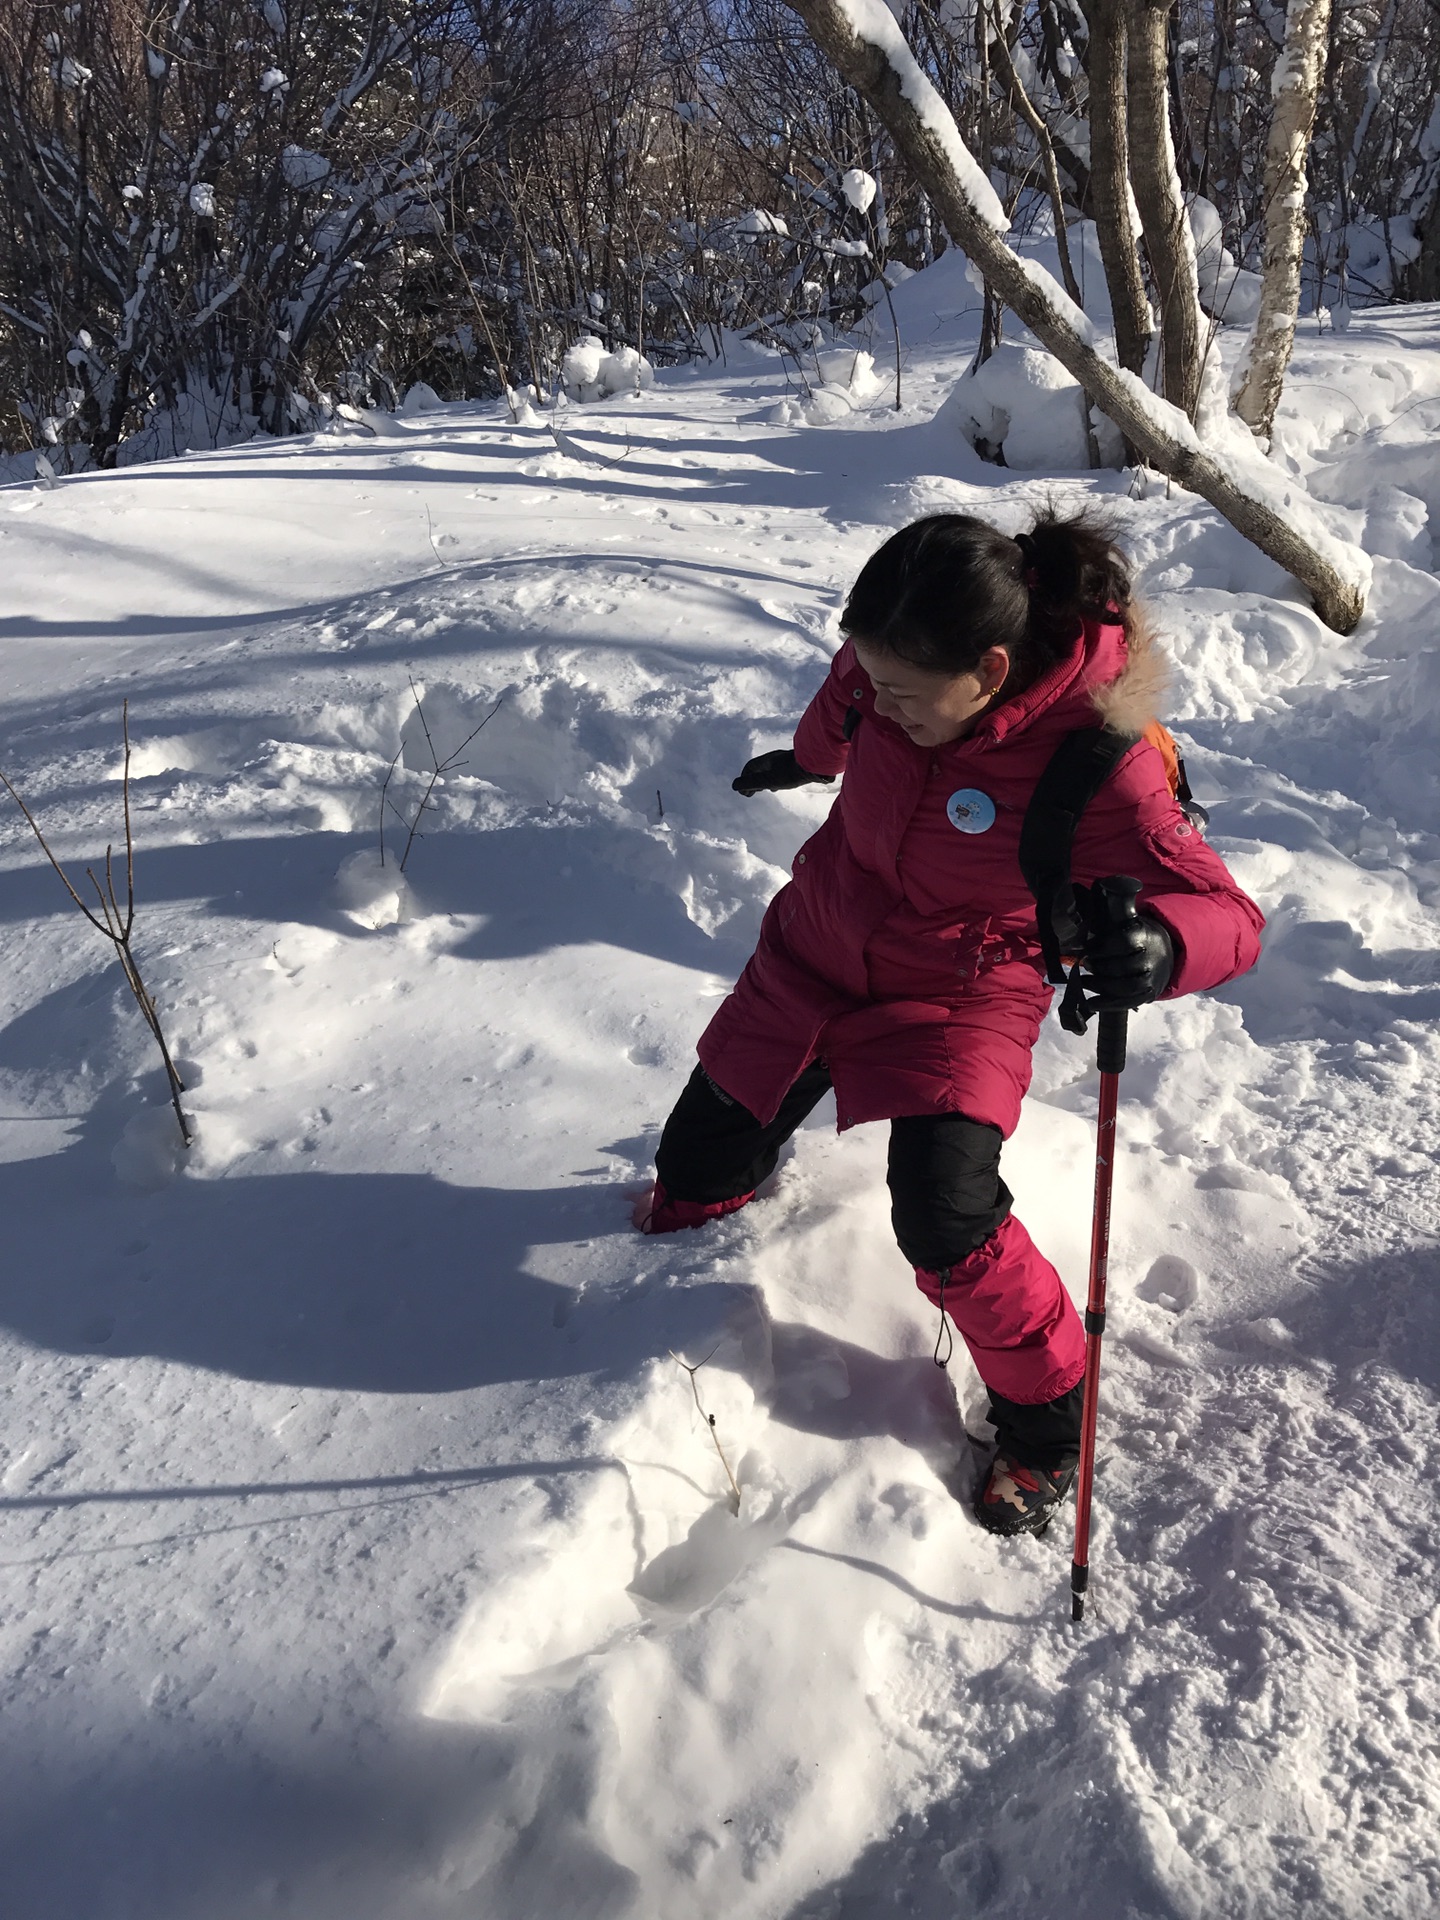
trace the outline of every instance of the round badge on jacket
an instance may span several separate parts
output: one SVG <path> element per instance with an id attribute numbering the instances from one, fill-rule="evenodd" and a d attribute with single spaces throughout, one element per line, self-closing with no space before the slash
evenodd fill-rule
<path id="1" fill-rule="evenodd" d="M 959 831 L 969 834 L 978 834 L 987 831 L 996 821 L 996 807 L 994 801 L 982 791 L 975 789 L 959 789 L 949 797 L 946 810 L 951 824 Z"/>

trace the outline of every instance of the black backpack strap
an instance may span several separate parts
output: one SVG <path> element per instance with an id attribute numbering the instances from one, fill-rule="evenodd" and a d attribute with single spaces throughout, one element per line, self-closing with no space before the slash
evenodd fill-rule
<path id="1" fill-rule="evenodd" d="M 1209 823 L 1210 815 L 1208 810 L 1193 798 L 1184 759 L 1177 754 L 1178 784 L 1175 790 L 1175 797 L 1181 809 L 1193 826 L 1203 834 Z"/>
<path id="2" fill-rule="evenodd" d="M 1038 780 L 1024 817 L 1018 859 L 1027 885 L 1035 898 L 1038 930 L 1048 980 L 1057 986 L 1067 982 L 1062 956 L 1067 947 L 1073 952 L 1084 938 L 1084 925 L 1077 910 L 1070 874 L 1073 836 L 1086 807 L 1140 735 L 1102 726 L 1077 730 L 1063 738 Z"/>

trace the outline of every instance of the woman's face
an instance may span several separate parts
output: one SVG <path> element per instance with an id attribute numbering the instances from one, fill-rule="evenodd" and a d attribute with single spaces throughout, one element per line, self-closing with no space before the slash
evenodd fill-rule
<path id="1" fill-rule="evenodd" d="M 859 663 L 875 688 L 875 712 L 898 725 L 919 747 L 935 747 L 958 740 L 971 732 L 981 715 L 991 706 L 1010 672 L 1008 650 L 995 646 L 982 655 L 973 670 L 955 676 L 921 669 L 858 640 L 851 640 Z"/>

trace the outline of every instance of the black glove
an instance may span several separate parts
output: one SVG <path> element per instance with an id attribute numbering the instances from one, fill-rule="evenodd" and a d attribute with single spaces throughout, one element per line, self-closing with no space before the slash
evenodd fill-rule
<path id="1" fill-rule="evenodd" d="M 788 748 L 768 752 L 751 759 L 732 783 L 733 790 L 747 797 L 763 791 L 781 791 L 793 789 L 811 783 L 832 783 L 834 776 L 812 774 L 800 766 L 793 751 Z"/>
<path id="2" fill-rule="evenodd" d="M 1156 999 L 1168 985 L 1174 965 L 1174 951 L 1170 934 L 1158 920 L 1142 914 L 1088 935 L 1083 950 L 1084 985 L 1098 996 L 1100 1010 L 1133 1010 Z"/>

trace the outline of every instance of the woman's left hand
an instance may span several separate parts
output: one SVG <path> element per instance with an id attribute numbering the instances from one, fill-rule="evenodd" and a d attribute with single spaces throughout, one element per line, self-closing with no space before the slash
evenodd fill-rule
<path id="1" fill-rule="evenodd" d="M 1099 996 L 1100 1010 L 1133 1010 L 1152 1001 L 1165 991 L 1174 967 L 1174 948 L 1168 931 L 1157 919 L 1144 915 L 1137 915 L 1121 923 L 1109 926 L 1087 938 L 1082 954 L 1086 985 Z"/>

